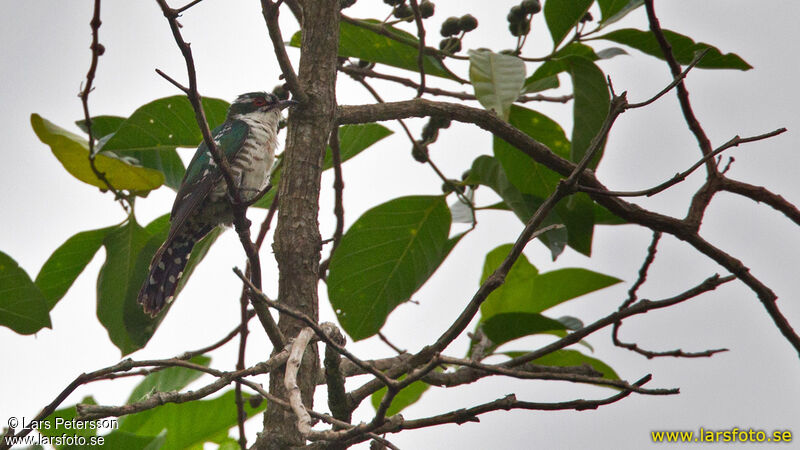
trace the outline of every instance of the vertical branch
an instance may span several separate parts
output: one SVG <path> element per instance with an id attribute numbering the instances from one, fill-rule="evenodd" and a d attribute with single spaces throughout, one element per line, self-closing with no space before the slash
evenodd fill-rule
<path id="1" fill-rule="evenodd" d="M 279 269 L 279 294 L 280 302 L 307 315 L 314 320 L 318 320 L 318 278 L 321 241 L 318 225 L 318 204 L 323 157 L 334 122 L 336 107 L 335 86 L 337 71 L 339 0 L 308 0 L 300 2 L 303 9 L 301 55 L 298 68 L 299 89 L 307 95 L 307 101 L 302 102 L 291 111 L 279 190 L 281 201 L 273 246 Z M 303 444 L 304 440 L 294 425 L 294 416 L 291 410 L 271 402 L 266 412 L 264 422 L 265 429 L 256 445 L 267 448 L 283 448 Z M 317 345 L 311 345 L 304 353 L 299 372 L 298 384 L 303 402 L 312 407 L 319 359 Z M 280 330 L 287 337 L 296 336 L 304 326 L 303 322 L 281 313 L 279 323 Z M 282 373 L 275 373 L 270 379 L 270 393 L 282 398 L 287 398 Z"/>
<path id="2" fill-rule="evenodd" d="M 335 193 L 335 198 L 334 213 L 337 219 L 336 226 L 333 236 L 333 241 L 331 253 L 337 248 L 343 234 L 344 222 L 343 193 L 344 185 L 341 164 L 341 151 L 338 131 L 338 127 L 334 127 L 331 133 L 330 142 L 332 160 L 334 171 L 334 182 L 333 186 Z"/>
<path id="3" fill-rule="evenodd" d="M 695 115 L 689 100 L 689 94 L 682 79 L 677 85 L 677 94 L 682 111 L 688 126 L 696 138 L 703 154 L 707 155 L 713 151 L 711 143 Z M 673 55 L 671 46 L 664 34 L 654 10 L 653 0 L 644 0 L 650 28 L 656 39 L 664 57 L 668 64 L 673 77 L 679 77 L 681 73 L 681 67 Z M 716 164 L 713 159 L 706 160 L 706 166 L 709 176 L 713 176 L 718 175 Z"/>
<path id="4" fill-rule="evenodd" d="M 86 129 L 88 135 L 89 157 L 90 168 L 96 177 L 103 182 L 108 190 L 114 194 L 115 198 L 120 204 L 126 212 L 130 212 L 131 202 L 130 198 L 114 187 L 107 178 L 105 174 L 97 169 L 95 161 L 96 154 L 95 145 L 95 140 L 92 129 L 92 119 L 89 111 L 88 100 L 90 94 L 93 90 L 93 84 L 98 64 L 99 58 L 105 51 L 104 46 L 99 43 L 99 29 L 102 23 L 100 18 L 101 0 L 94 0 L 93 16 L 90 22 L 90 26 L 92 31 L 92 42 L 90 46 L 92 54 L 90 66 L 86 76 L 86 82 L 79 94 L 82 104 Z"/>

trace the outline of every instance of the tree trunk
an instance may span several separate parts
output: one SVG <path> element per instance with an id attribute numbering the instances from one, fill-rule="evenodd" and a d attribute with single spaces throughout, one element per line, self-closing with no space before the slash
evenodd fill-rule
<path id="1" fill-rule="evenodd" d="M 336 107 L 335 86 L 337 71 L 339 0 L 308 0 L 303 2 L 302 49 L 298 73 L 300 88 L 309 99 L 291 111 L 279 190 L 280 205 L 273 247 L 279 267 L 279 301 L 318 320 L 318 274 L 321 244 L 318 222 L 318 204 L 323 157 L 334 122 Z M 256 444 L 256 448 L 283 449 L 306 444 L 296 429 L 296 416 L 289 410 L 270 403 L 265 415 L 263 432 Z M 298 382 L 304 402 L 310 409 L 313 405 L 313 396 L 319 359 L 316 344 L 306 350 L 299 374 Z M 278 327 L 288 339 L 294 338 L 303 326 L 301 322 L 281 314 Z M 270 392 L 281 398 L 287 398 L 281 374 L 270 376 Z"/>

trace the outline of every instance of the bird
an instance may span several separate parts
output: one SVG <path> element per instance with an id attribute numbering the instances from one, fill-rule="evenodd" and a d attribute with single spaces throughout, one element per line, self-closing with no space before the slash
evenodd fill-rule
<path id="1" fill-rule="evenodd" d="M 166 240 L 155 253 L 149 267 L 149 274 L 144 281 L 137 298 L 145 313 L 155 318 L 174 297 L 175 291 L 194 245 L 219 225 L 231 225 L 233 215 L 226 183 L 221 170 L 216 164 L 206 143 L 201 142 L 187 168 L 178 190 L 170 215 L 170 227 Z M 212 134 L 215 145 L 228 162 L 242 202 L 250 205 L 262 195 L 269 181 L 269 175 L 277 145 L 277 132 L 282 110 L 297 103 L 293 100 L 281 99 L 272 93 L 259 92 L 241 94 L 229 107 L 224 123 L 214 129 Z"/>

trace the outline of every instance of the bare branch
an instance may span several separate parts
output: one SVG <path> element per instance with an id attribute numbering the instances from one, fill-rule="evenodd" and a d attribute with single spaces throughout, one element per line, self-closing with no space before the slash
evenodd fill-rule
<path id="1" fill-rule="evenodd" d="M 304 103 L 307 99 L 306 93 L 301 90 L 297 75 L 293 68 L 287 53 L 278 20 L 281 1 L 274 2 L 270 0 L 261 0 L 262 12 L 273 46 L 275 54 L 282 71 L 283 77 L 294 99 Z"/>
<path id="2" fill-rule="evenodd" d="M 314 335 L 314 331 L 310 328 L 305 328 L 294 338 L 286 365 L 284 377 L 284 386 L 289 396 L 289 401 L 292 409 L 297 417 L 297 426 L 298 430 L 302 435 L 306 436 L 312 433 L 312 420 L 303 403 L 300 389 L 297 383 L 297 376 L 300 366 L 303 354 L 306 348 Z"/>
<path id="3" fill-rule="evenodd" d="M 425 75 L 424 61 L 425 39 L 426 34 L 421 15 L 420 9 L 417 0 L 409 0 L 414 16 L 415 24 L 416 22 L 418 41 L 417 63 L 420 76 L 420 81 L 417 94 L 417 97 L 421 97 L 425 91 L 426 80 Z"/>

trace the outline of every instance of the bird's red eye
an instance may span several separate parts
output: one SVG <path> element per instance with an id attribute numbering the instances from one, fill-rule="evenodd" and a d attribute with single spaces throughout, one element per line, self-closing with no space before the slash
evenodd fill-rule
<path id="1" fill-rule="evenodd" d="M 265 99 L 261 97 L 258 97 L 253 100 L 253 104 L 258 107 L 262 107 L 266 105 L 266 99 Z"/>

